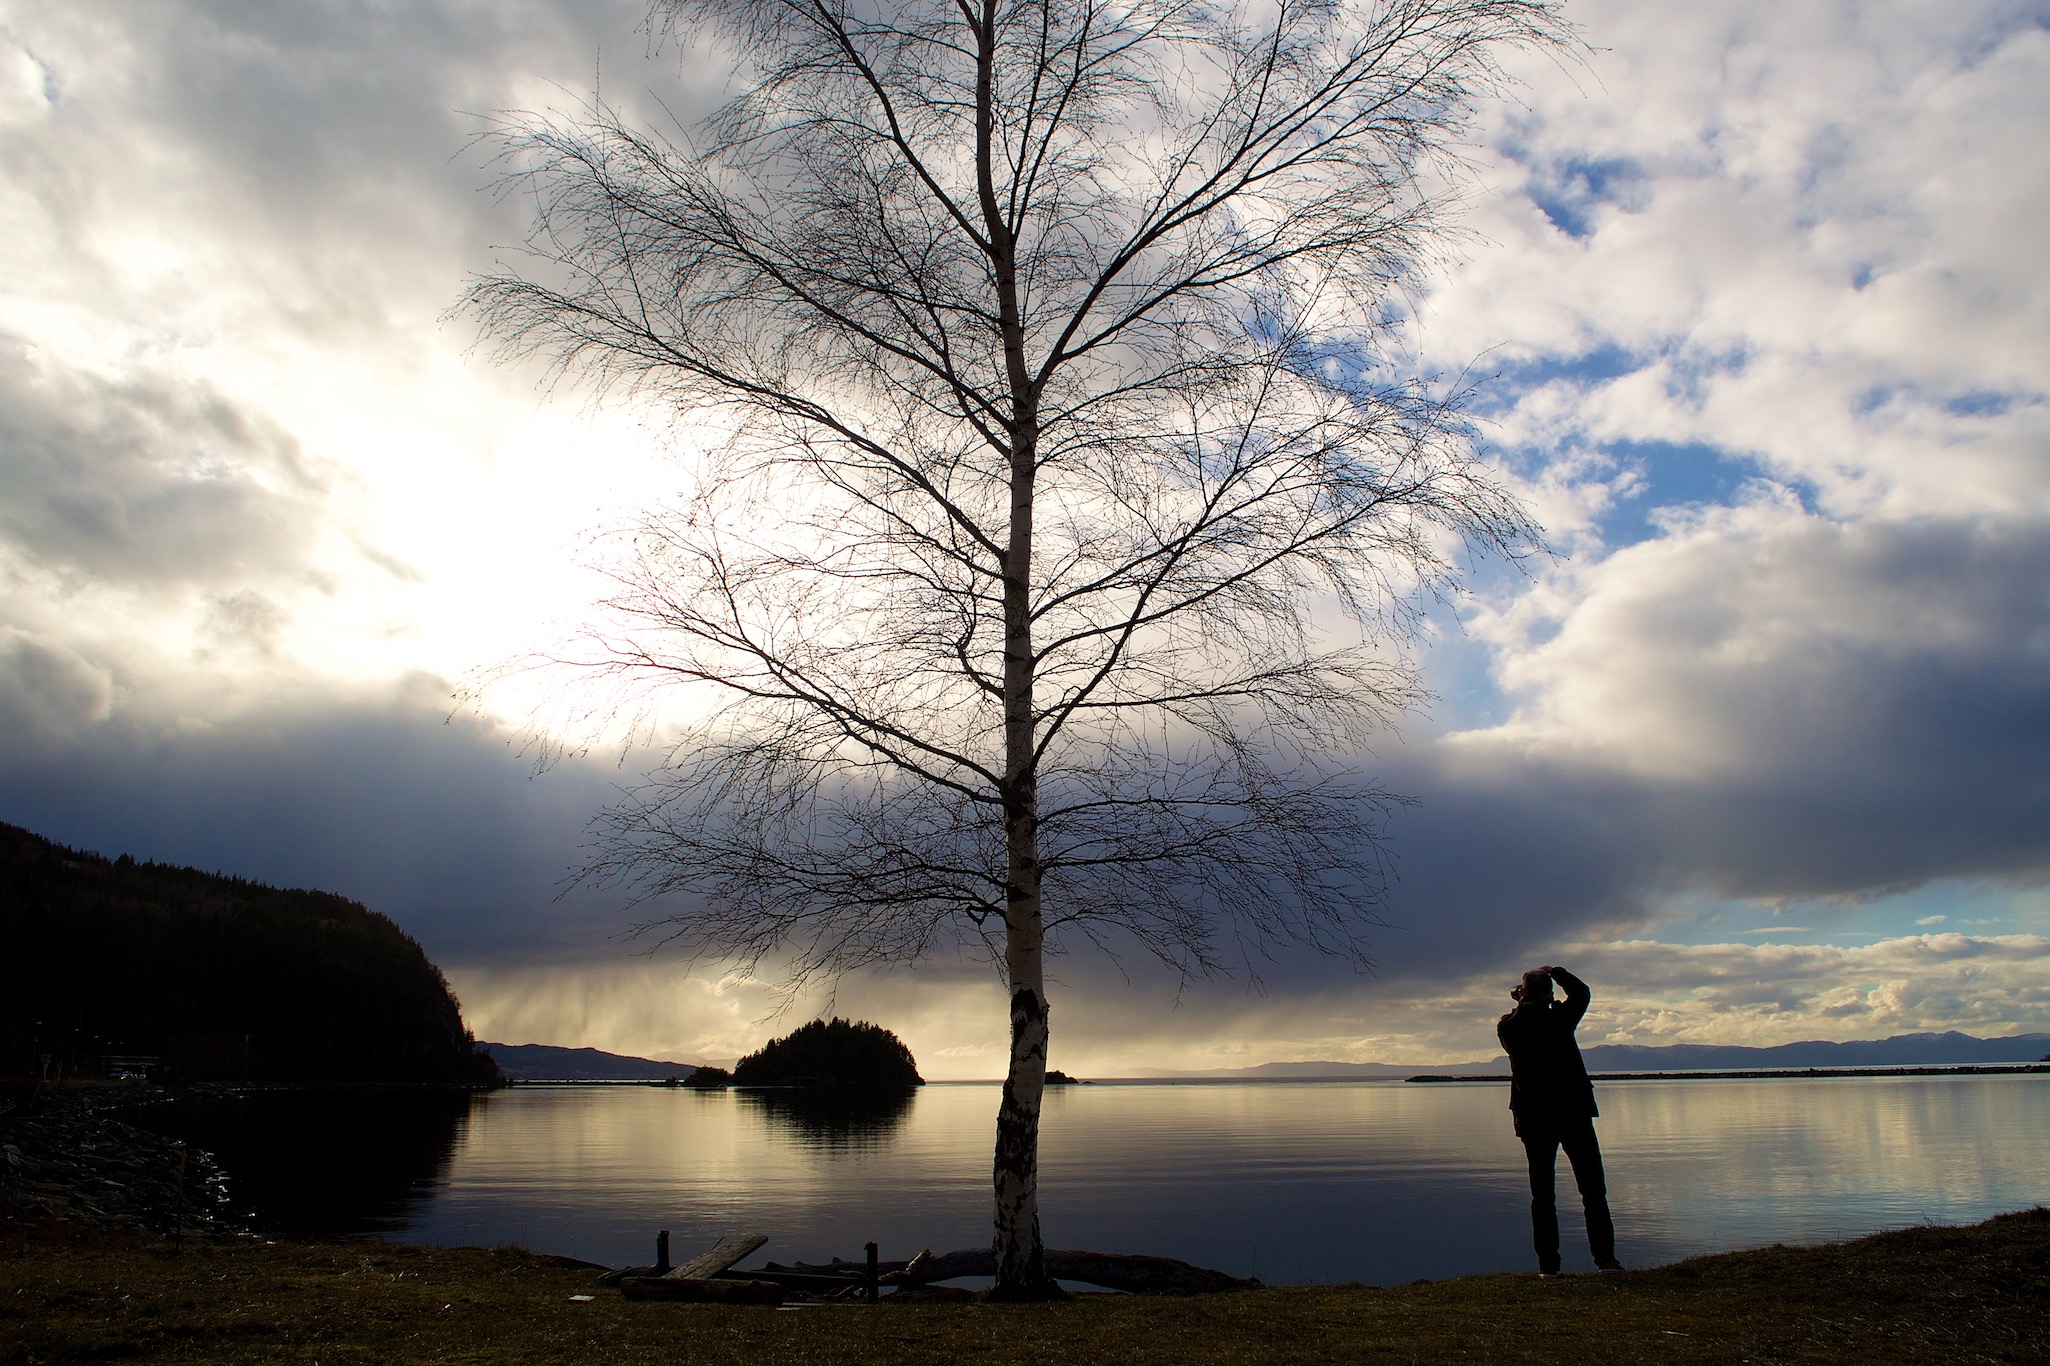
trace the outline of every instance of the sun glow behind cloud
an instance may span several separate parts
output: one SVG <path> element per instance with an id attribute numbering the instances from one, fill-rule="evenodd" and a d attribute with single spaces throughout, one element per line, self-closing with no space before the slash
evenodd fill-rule
<path id="1" fill-rule="evenodd" d="M 321 75 L 281 108 L 253 108 L 267 85 L 337 40 L 340 11 L 260 22 L 233 47 L 227 17 L 157 12 L 120 25 L 90 5 L 8 22 L 10 187 L 3 193 L 14 274 L 0 306 L 0 333 L 10 340 L 11 498 L 20 522 L 77 526 L 71 545 L 23 536 L 11 548 L 17 613 L 70 603 L 32 627 L 60 639 L 85 625 L 106 646 L 148 649 L 159 672 L 190 652 L 211 686 L 228 677 L 362 684 L 424 670 L 452 677 L 544 642 L 553 623 L 578 620 L 600 584 L 578 567 L 583 537 L 669 489 L 662 434 L 636 414 L 546 399 L 531 366 L 498 371 L 471 358 L 471 325 L 444 315 L 464 274 L 519 237 L 519 211 L 494 202 L 479 155 L 464 142 L 487 111 L 523 98 L 552 98 L 587 75 L 598 37 L 618 34 L 542 4 L 478 24 L 505 66 L 490 87 L 431 47 L 386 77 Z M 96 438 L 119 439 L 126 421 L 128 486 L 112 485 L 68 455 Z M 237 597 L 266 623 L 258 649 L 221 650 L 222 604 Z M 453 15 L 422 16 L 421 32 L 388 15 L 386 40 L 433 38 Z M 129 575 L 108 574 L 105 561 L 117 550 L 158 559 Z M 226 66 L 212 100 L 172 88 Z M 417 147 L 398 146 L 409 115 L 431 122 Z M 372 101 L 396 88 L 395 107 L 366 118 Z"/>

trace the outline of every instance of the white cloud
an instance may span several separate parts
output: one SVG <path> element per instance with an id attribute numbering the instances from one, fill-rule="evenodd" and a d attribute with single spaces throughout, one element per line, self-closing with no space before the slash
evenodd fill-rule
<path id="1" fill-rule="evenodd" d="M 289 433 L 200 383 L 166 381 L 137 366 L 114 380 L 57 368 L 18 338 L 0 336 L 0 549 L 21 573 L 47 575 L 54 593 L 109 585 L 154 596 L 186 587 L 309 577 L 307 539 L 326 488 Z"/>
<path id="2" fill-rule="evenodd" d="M 27 123 L 41 119 L 48 114 L 50 106 L 47 90 L 49 73 L 33 54 L 15 42 L 10 34 L 0 29 L 0 125 Z"/>
<path id="3" fill-rule="evenodd" d="M 696 99 L 674 54 L 652 58 L 632 30 L 645 11 L 638 3 L 251 7 L 204 3 L 39 5 L 0 3 L 0 222 L 11 260 L 0 290 L 0 554 L 0 619 L 87 651 L 149 652 L 152 667 L 204 679 L 390 681 L 422 668 L 455 675 L 548 640 L 551 620 L 575 614 L 596 592 L 572 559 L 584 532 L 666 481 L 656 442 L 629 414 L 602 418 L 540 401 L 530 371 L 502 371 L 466 357 L 470 326 L 441 321 L 466 279 L 524 231 L 524 205 L 498 201 L 471 140 L 494 109 L 567 100 L 591 81 L 602 46 L 629 105 Z M 222 650 L 224 625 L 236 639 L 262 648 Z"/>
<path id="4" fill-rule="evenodd" d="M 1448 365 L 1506 337 L 1498 435 L 1571 558 L 1499 589 L 1468 618 L 1513 706 L 1506 720 L 1468 728 L 1418 765 L 1418 788 L 1505 822 L 1528 823 L 1588 848 L 1578 907 L 1565 891 L 1546 917 L 1623 925 L 1671 888 L 1765 897 L 1868 895 L 1945 876 L 2046 876 L 2050 793 L 2034 776 L 2050 710 L 2050 560 L 2050 275 L 2036 241 L 2050 181 L 2050 35 L 2028 7 L 1716 5 L 1657 10 L 1596 3 L 1575 9 L 1599 51 L 1580 90 L 1534 62 L 1528 108 L 1490 121 L 1478 221 L 1491 240 L 1428 301 L 1424 333 Z M 1542 789 L 1583 817 L 1554 819 L 1514 795 Z"/>
<path id="5" fill-rule="evenodd" d="M 111 674 L 69 650 L 12 627 L 0 627 L 0 730 L 15 736 L 17 745 L 38 750 L 57 746 L 110 716 L 115 691 Z"/>
<path id="6" fill-rule="evenodd" d="M 2039 134 L 2050 118 L 2050 35 L 2012 6 L 1691 6 L 1683 13 L 1594 4 L 1576 10 L 1600 51 L 1581 90 L 1534 63 L 1528 113 L 1492 118 L 1476 224 L 1493 240 L 1432 294 L 1425 332 L 1447 366 L 1494 345 L 1508 362 L 1618 348 L 1630 359 L 1623 374 L 1568 383 L 1569 395 L 1530 394 L 1503 421 L 1509 448 L 1633 441 L 1702 442 L 1762 460 L 1778 477 L 1809 482 L 1833 515 L 2042 515 L 2046 507 L 2043 398 L 2050 380 L 2050 286 L 2035 238 L 2050 206 L 2050 149 Z M 1583 233 L 1569 236 L 1540 206 Z"/>
<path id="7" fill-rule="evenodd" d="M 1986 1037 L 2041 1029 L 2050 1012 L 2050 939 L 2039 935 L 1973 936 L 1940 933 L 1889 939 L 1865 946 L 1745 944 L 1684 946 L 1639 940 L 1587 946 L 1583 951 L 1591 977 L 1613 985 L 1591 1012 L 1582 1040 L 1660 1044 L 1686 1042 L 1768 1045 L 1813 1038 L 1869 1038 L 1929 1030 L 1959 1029 Z"/>

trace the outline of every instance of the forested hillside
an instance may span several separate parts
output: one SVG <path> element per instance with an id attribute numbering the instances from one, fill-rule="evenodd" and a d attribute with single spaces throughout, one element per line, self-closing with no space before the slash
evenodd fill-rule
<path id="1" fill-rule="evenodd" d="M 285 890 L 215 873 L 75 851 L 8 824 L 0 829 L 0 1069 L 22 1076 L 48 1054 L 52 1073 L 94 1075 L 120 1069 L 122 1058 L 155 1058 L 174 1080 L 475 1081 L 497 1076 L 489 1058 L 476 1056 L 449 985 L 418 944 L 388 918 L 344 897 L 317 891 Z"/>

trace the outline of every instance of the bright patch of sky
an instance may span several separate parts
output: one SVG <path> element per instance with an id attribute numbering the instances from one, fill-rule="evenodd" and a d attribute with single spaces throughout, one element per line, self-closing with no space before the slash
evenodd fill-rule
<path id="1" fill-rule="evenodd" d="M 1860 947 L 1878 940 L 1924 934 L 2007 935 L 2050 931 L 2044 893 L 1976 882 L 1943 881 L 1904 891 L 1865 898 L 1797 900 L 1781 904 L 1749 899 L 1724 900 L 1695 896 L 1678 896 L 1660 907 L 1648 930 L 1663 943 L 1698 945 L 1769 940 L 1778 943 Z"/>

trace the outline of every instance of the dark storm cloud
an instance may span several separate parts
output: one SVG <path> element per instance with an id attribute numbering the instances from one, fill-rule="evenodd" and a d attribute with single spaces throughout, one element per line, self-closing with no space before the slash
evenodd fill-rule
<path id="1" fill-rule="evenodd" d="M 1380 986 L 1456 979 L 1546 955 L 1572 942 L 1654 932 L 1675 898 L 1853 903 L 1939 881 L 2039 884 L 2050 880 L 2050 527 L 2008 520 L 1842 525 L 1792 513 L 1701 527 L 1637 556 L 1601 565 L 1559 636 L 1536 648 L 1521 711 L 1499 728 L 1387 746 L 1361 766 L 1385 787 L 1415 799 L 1388 830 L 1396 875 L 1381 928 L 1367 932 Z M 1245 964 L 1228 996 L 1255 976 L 1267 994 L 1360 987 L 1345 964 L 1300 951 Z M 1058 969 L 1066 980 L 1109 987 L 1118 973 L 1077 953 Z M 1126 970 L 1151 981 L 1143 951 L 1125 953 Z"/>
<path id="2" fill-rule="evenodd" d="M 1665 894 L 1692 893 L 1770 901 L 1865 897 L 1947 879 L 2041 882 L 2050 878 L 2050 527 L 2012 522 L 1834 525 L 1800 517 L 1725 536 L 1708 532 L 1636 563 L 1611 563 L 1617 603 L 1597 589 L 1559 640 L 1530 710 L 1598 681 L 1594 696 L 1571 701 L 1577 726 L 1563 735 L 1525 721 L 1390 753 L 1380 776 L 1420 800 L 1395 828 L 1402 873 L 1381 958 L 1393 972 L 1461 968 L 1581 934 L 1641 928 Z M 1605 735 L 1586 709 L 1622 710 L 1617 687 L 1642 689 L 1638 710 Z"/>
<path id="3" fill-rule="evenodd" d="M 1946 879 L 2044 880 L 2050 873 L 2050 689 L 2045 683 L 2050 533 L 2032 526 L 1917 525 L 1822 534 L 1802 526 L 1721 548 L 1825 586 L 1835 570 L 1866 583 L 1887 627 L 1864 635 L 1786 629 L 1781 646 L 1714 680 L 1698 677 L 1737 625 L 1704 608 L 1689 630 L 1610 641 L 1609 665 L 1650 682 L 1673 670 L 1694 676 L 1663 699 L 1662 724 L 1695 727 L 1694 742 L 1737 762 L 1685 771 L 1633 769 L 1619 753 L 1581 750 L 1510 727 L 1386 750 L 1373 770 L 1384 783 L 1419 800 L 1393 827 L 1400 877 L 1374 949 L 1383 980 L 1466 975 L 1576 939 L 1640 930 L 1675 893 L 1763 899 L 1850 898 Z M 555 902 L 589 818 L 635 770 L 573 765 L 534 778 L 500 731 L 466 717 L 445 723 L 443 690 L 423 683 L 373 701 L 325 691 L 199 724 L 143 720 L 149 706 L 118 707 L 112 670 L 18 632 L 0 644 L 0 701 L 14 737 L 0 753 L 0 817 L 73 843 L 344 892 L 392 914 L 435 951 L 464 962 L 513 961 L 544 953 L 615 962 L 632 950 L 616 936 L 631 922 L 603 892 Z M 1350 974 L 1334 962 L 1287 954 L 1256 966 L 1267 993 L 1343 987 Z M 1713 563 L 1639 570 L 1647 611 L 1668 591 L 1702 606 L 1691 580 Z M 1079 953 L 1056 970 L 1074 984 L 1111 980 L 1116 971 Z M 1843 607 L 1827 590 L 1789 614 L 1818 622 Z M 1729 591 L 1762 594 L 1732 571 Z"/>
<path id="4" fill-rule="evenodd" d="M 445 689 L 424 679 L 379 698 L 310 692 L 289 703 L 251 708 L 208 724 L 104 712 L 104 678 L 83 664 L 17 640 L 0 640 L 0 818 L 76 847 L 231 873 L 282 886 L 309 886 L 339 892 L 390 915 L 441 961 L 481 958 L 515 962 L 546 952 L 576 957 L 620 957 L 623 920 L 588 895 L 556 900 L 577 854 L 585 821 L 604 798 L 611 771 L 563 766 L 537 777 L 500 730 L 467 718 L 446 719 Z M 32 745 L 4 725 L 25 694 L 45 710 L 44 742 Z M 51 744 L 47 712 L 67 708 L 69 741 Z"/>

